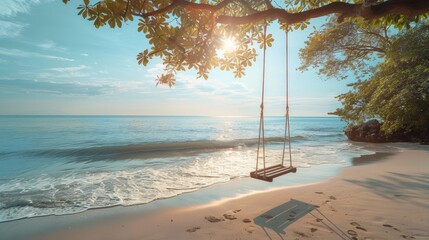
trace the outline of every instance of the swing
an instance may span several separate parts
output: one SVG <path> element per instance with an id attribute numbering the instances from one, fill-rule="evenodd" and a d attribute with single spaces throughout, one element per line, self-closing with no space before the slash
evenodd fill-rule
<path id="1" fill-rule="evenodd" d="M 250 177 L 268 182 L 272 182 L 274 178 L 284 175 L 291 172 L 296 173 L 297 169 L 292 164 L 291 146 L 290 129 L 289 115 L 288 92 L 288 30 L 286 26 L 286 94 L 286 109 L 285 120 L 284 139 L 283 146 L 282 159 L 281 163 L 273 166 L 266 167 L 265 154 L 265 148 L 264 125 L 264 97 L 266 58 L 266 45 L 264 42 L 263 52 L 263 65 L 262 88 L 262 93 L 260 109 L 260 119 L 259 132 L 257 153 L 256 162 L 256 170 L 250 173 Z M 289 166 L 285 166 L 284 164 L 286 145 L 286 141 L 288 141 Z M 263 163 L 263 168 L 259 170 L 259 161 L 262 157 Z M 266 40 L 266 34 L 267 26 L 265 23 L 264 28 L 264 41 Z M 261 143 L 262 141 L 262 156 L 260 156 L 260 151 Z"/>

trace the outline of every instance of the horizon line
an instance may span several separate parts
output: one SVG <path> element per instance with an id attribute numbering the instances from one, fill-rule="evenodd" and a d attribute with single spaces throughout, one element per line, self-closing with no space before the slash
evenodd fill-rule
<path id="1" fill-rule="evenodd" d="M 220 115 L 216 116 L 212 115 L 166 115 L 148 114 L 144 115 L 130 114 L 0 114 L 0 117 L 10 117 L 29 116 L 38 117 L 36 116 L 45 117 L 50 117 L 48 116 L 55 117 L 92 117 L 212 117 L 239 118 L 254 117 L 258 117 L 260 116 L 238 115 Z M 338 116 L 332 115 L 317 115 L 311 116 L 293 115 L 289 116 L 292 117 L 298 117 L 319 118 L 323 117 L 328 118 L 339 118 Z M 264 117 L 284 117 L 284 115 L 267 115 Z"/>

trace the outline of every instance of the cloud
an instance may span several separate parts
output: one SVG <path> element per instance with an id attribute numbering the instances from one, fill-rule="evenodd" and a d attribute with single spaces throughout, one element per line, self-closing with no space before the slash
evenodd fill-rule
<path id="1" fill-rule="evenodd" d="M 67 67 L 53 68 L 49 68 L 44 72 L 38 74 L 39 79 L 40 78 L 55 78 L 57 79 L 62 78 L 75 78 L 86 77 L 90 76 L 90 72 L 84 71 L 91 68 L 85 65 L 78 65 L 80 66 Z"/>
<path id="2" fill-rule="evenodd" d="M 5 93 L 38 93 L 60 95 L 85 95 L 89 96 L 102 95 L 111 92 L 115 91 L 115 86 L 106 84 L 102 85 L 93 85 L 77 83 L 63 83 L 43 81 L 31 80 L 0 80 L 0 92 Z"/>
<path id="3" fill-rule="evenodd" d="M 62 51 L 66 50 L 66 48 L 60 47 L 53 41 L 52 40 L 48 40 L 46 41 L 45 41 L 41 43 L 36 44 L 37 47 L 44 49 L 51 50 Z"/>
<path id="4" fill-rule="evenodd" d="M 89 69 L 89 67 L 85 65 L 81 65 L 77 66 L 68 67 L 54 68 L 50 68 L 45 72 L 43 72 L 37 75 L 41 78 L 71 78 L 82 77 L 86 77 L 90 75 L 89 73 L 84 71 L 84 70 Z"/>
<path id="5" fill-rule="evenodd" d="M 191 95 L 197 95 L 215 98 L 235 98 L 239 97 L 246 98 L 252 95 L 253 90 L 249 88 L 238 80 L 233 80 L 226 82 L 218 79 L 212 78 L 207 79 L 209 80 L 200 79 L 196 78 L 196 74 L 180 72 L 176 74 L 176 85 L 172 87 L 176 94 L 184 96 Z M 147 74 L 144 75 L 146 78 L 155 80 L 157 76 L 164 72 L 164 66 L 159 63 L 152 67 L 147 70 Z M 159 87 L 167 90 L 169 86 L 159 86 Z"/>
<path id="6" fill-rule="evenodd" d="M 7 17 L 13 16 L 19 13 L 28 13 L 31 7 L 34 5 L 46 2 L 53 1 L 51 0 L 1 0 L 0 3 L 0 16 Z"/>
<path id="7" fill-rule="evenodd" d="M 300 105 L 325 105 L 334 104 L 338 102 L 339 101 L 335 99 L 335 96 L 327 96 L 325 97 L 315 97 L 295 98 L 291 98 L 290 101 L 291 104 Z"/>
<path id="8" fill-rule="evenodd" d="M 50 49 L 54 47 L 55 47 L 56 44 L 54 44 L 56 43 L 50 40 L 49 40 L 47 41 L 46 41 L 42 43 L 37 44 L 38 47 L 46 49 Z"/>
<path id="9" fill-rule="evenodd" d="M 76 61 L 73 59 L 57 56 L 51 55 L 49 55 L 33 52 L 20 50 L 18 49 L 13 49 L 1 48 L 0 46 L 0 55 L 15 57 L 22 57 L 27 58 L 32 57 L 49 59 L 63 61 Z"/>
<path id="10" fill-rule="evenodd" d="M 19 36 L 26 25 L 24 24 L 19 23 L 15 23 L 8 21 L 0 20 L 0 38 L 13 38 Z"/>
<path id="11" fill-rule="evenodd" d="M 177 99 L 186 99 L 197 95 L 202 102 L 205 99 L 214 99 L 216 103 L 224 103 L 228 105 L 226 109 L 238 108 L 234 111 L 240 112 L 242 110 L 245 112 L 258 112 L 261 99 L 260 90 L 256 91 L 241 80 L 235 79 L 222 79 L 210 78 L 207 80 L 201 79 L 197 79 L 195 74 L 191 72 L 179 72 L 176 76 L 176 85 L 171 89 L 166 86 L 157 87 L 171 93 L 169 97 Z M 332 94 L 327 96 L 305 97 L 289 97 L 289 103 L 292 114 L 302 116 L 317 116 L 326 115 L 326 113 L 334 110 L 339 103 Z M 284 115 L 286 100 L 284 95 L 272 96 L 265 96 L 265 111 L 266 115 Z M 156 75 L 162 73 L 163 67 L 161 64 L 157 64 L 148 70 L 145 76 L 155 80 Z"/>
<path id="12" fill-rule="evenodd" d="M 156 77 L 164 72 L 164 68 L 163 64 L 159 63 L 157 63 L 152 67 L 148 69 L 147 70 L 147 74 L 144 75 L 145 77 L 155 79 Z"/>
<path id="13" fill-rule="evenodd" d="M 327 96 L 325 97 L 290 97 L 289 100 L 289 105 L 294 106 L 326 106 L 330 105 L 335 104 L 338 102 L 335 98 L 334 96 Z M 285 96 L 266 96 L 264 102 L 265 100 L 266 105 L 273 106 L 285 106 L 286 102 Z M 258 99 L 260 99 L 260 96 L 257 96 Z"/>
<path id="14" fill-rule="evenodd" d="M 252 95 L 253 90 L 249 88 L 245 85 L 237 80 L 233 79 L 230 81 L 223 81 L 219 79 L 211 78 L 207 80 L 202 79 L 198 79 L 194 76 L 190 74 L 183 73 L 179 73 L 176 77 L 177 79 L 176 86 L 173 87 L 178 90 L 182 95 L 197 95 L 215 98 L 246 98 Z"/>
<path id="15" fill-rule="evenodd" d="M 84 69 L 88 69 L 89 67 L 85 65 L 81 65 L 77 66 L 71 67 L 53 68 L 49 68 L 49 70 L 57 72 L 74 72 L 79 71 Z"/>

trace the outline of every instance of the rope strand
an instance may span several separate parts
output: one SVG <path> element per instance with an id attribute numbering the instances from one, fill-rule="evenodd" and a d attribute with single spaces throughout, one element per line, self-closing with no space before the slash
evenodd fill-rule
<path id="1" fill-rule="evenodd" d="M 263 161 L 264 177 L 266 177 L 266 173 L 265 168 L 266 168 L 265 163 L 265 147 L 264 126 L 264 98 L 265 86 L 266 54 L 266 35 L 267 25 L 265 22 L 263 30 L 264 37 L 263 56 L 263 64 L 262 85 L 261 103 L 260 108 L 260 119 L 259 130 L 258 143 L 256 165 L 256 171 L 258 171 L 259 163 L 259 157 L 261 141 L 261 135 L 262 137 L 262 157 Z"/>
<path id="2" fill-rule="evenodd" d="M 264 127 L 264 97 L 265 87 L 266 67 L 266 37 L 267 25 L 265 22 L 264 27 L 264 38 L 263 57 L 263 71 L 262 90 L 261 110 L 262 133 L 263 159 L 264 177 L 266 177 L 266 173 L 265 156 L 265 146 Z"/>
<path id="3" fill-rule="evenodd" d="M 289 63 L 289 57 L 288 48 L 289 44 L 288 39 L 288 26 L 286 26 L 286 117 L 287 121 L 288 137 L 289 157 L 290 163 L 290 167 L 292 167 L 292 163 L 291 144 L 290 123 L 289 108 Z"/>
<path id="4" fill-rule="evenodd" d="M 289 159 L 290 167 L 292 167 L 291 143 L 290 130 L 289 108 L 289 100 L 288 102 L 289 96 L 289 75 L 288 68 L 289 70 L 288 49 L 288 44 L 289 46 L 288 39 L 288 26 L 286 26 L 285 34 L 286 34 L 285 38 L 286 46 L 286 54 L 285 52 L 286 58 L 286 67 L 285 65 L 286 71 L 286 93 L 285 100 L 286 104 L 285 108 L 285 121 L 284 136 L 284 140 L 282 156 L 282 166 L 284 166 L 284 160 L 286 148 L 286 141 L 288 141 L 289 155 Z"/>

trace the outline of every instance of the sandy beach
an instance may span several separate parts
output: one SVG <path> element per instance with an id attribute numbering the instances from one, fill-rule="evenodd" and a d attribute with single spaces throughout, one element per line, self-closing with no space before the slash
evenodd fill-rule
<path id="1" fill-rule="evenodd" d="M 126 214 L 105 214 L 96 221 L 88 219 L 84 213 L 58 217 L 52 216 L 14 221 L 0 224 L 0 230 L 4 233 L 2 239 L 178 239 L 429 239 L 429 147 L 415 144 L 384 144 L 394 150 L 361 157 L 353 160 L 354 166 L 343 169 L 339 175 L 322 182 L 255 193 L 205 204 L 183 207 L 168 206 L 162 209 L 142 212 L 136 207 L 129 207 Z M 267 211 L 290 201 L 292 198 L 317 207 L 310 213 L 304 215 L 285 228 L 285 234 L 279 234 L 268 228 L 264 229 L 254 222 L 255 218 Z M 48 230 L 34 229 L 38 226 L 49 224 L 64 220 L 73 219 L 60 227 L 52 227 Z M 299 173 L 288 177 L 299 178 Z M 102 209 L 94 212 L 111 211 Z M 65 227 L 70 222 L 74 223 Z"/>

